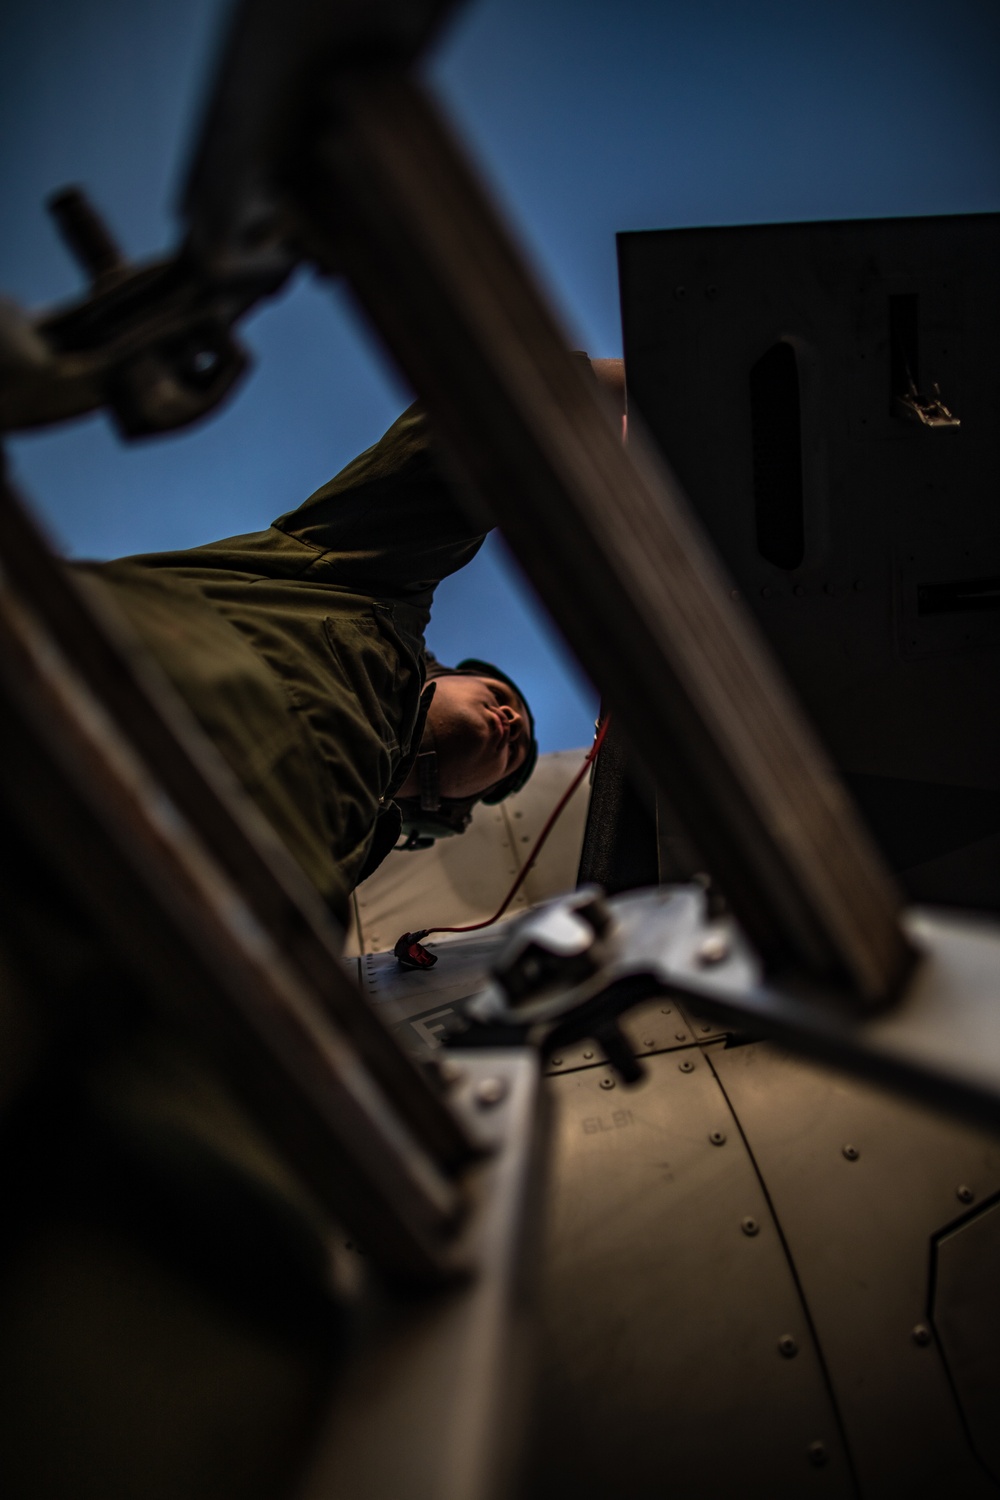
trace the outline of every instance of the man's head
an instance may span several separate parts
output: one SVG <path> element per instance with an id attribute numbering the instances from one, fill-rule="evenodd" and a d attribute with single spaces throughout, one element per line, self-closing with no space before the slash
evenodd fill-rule
<path id="1" fill-rule="evenodd" d="M 440 822 L 439 833 L 458 831 L 467 824 L 474 802 L 497 803 L 525 784 L 537 759 L 533 716 L 517 686 L 494 665 L 473 658 L 460 662 L 457 668 L 446 668 L 429 656 L 426 674 L 434 686 L 420 758 L 398 794 L 406 825 L 433 834 L 435 821 Z"/>
<path id="2" fill-rule="evenodd" d="M 493 676 L 457 672 L 437 678 L 427 720 L 432 731 L 437 758 L 440 795 L 445 798 L 480 797 L 517 774 L 527 758 L 531 734 L 527 710 L 518 692 L 508 683 Z"/>

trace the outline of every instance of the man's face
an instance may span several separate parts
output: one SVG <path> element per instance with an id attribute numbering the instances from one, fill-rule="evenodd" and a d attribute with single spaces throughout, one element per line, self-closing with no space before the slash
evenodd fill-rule
<path id="1" fill-rule="evenodd" d="M 497 679 L 460 674 L 438 677 L 428 717 L 435 739 L 442 797 L 462 798 L 481 794 L 513 772 L 526 760 L 530 736 L 529 723 L 524 703 L 514 689 Z"/>

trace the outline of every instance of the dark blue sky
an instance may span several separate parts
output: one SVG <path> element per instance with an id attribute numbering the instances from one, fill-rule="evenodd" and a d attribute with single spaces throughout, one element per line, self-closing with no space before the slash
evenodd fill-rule
<path id="1" fill-rule="evenodd" d="M 512 216 L 577 345 L 604 355 L 620 352 L 614 244 L 616 230 L 718 223 L 1000 210 L 1000 4 L 986 0 L 756 0 L 480 0 L 461 12 L 428 70 Z M 100 417 L 11 443 L 16 472 L 68 553 L 101 556 L 191 544 L 268 524 L 379 435 L 408 395 L 373 351 L 344 293 L 304 279 L 245 329 L 259 365 L 233 402 L 202 427 L 155 443 L 123 446 Z M 0 288 L 30 306 L 75 292 L 78 278 L 45 219 L 41 199 L 65 181 L 84 182 L 132 255 L 156 254 L 176 238 L 172 206 L 223 6 L 217 0 L 8 0 L 0 15 L 0 182 L 4 203 Z M 469 653 L 499 660 L 525 684 L 546 750 L 587 742 L 594 704 L 492 541 L 469 570 L 441 590 L 429 642 L 445 660 Z"/>

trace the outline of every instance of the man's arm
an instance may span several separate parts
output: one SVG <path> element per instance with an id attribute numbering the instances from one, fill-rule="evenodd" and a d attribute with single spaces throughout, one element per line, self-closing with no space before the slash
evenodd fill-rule
<path id="1" fill-rule="evenodd" d="M 590 360 L 591 366 L 600 385 L 612 398 L 620 414 L 624 417 L 626 410 L 626 396 L 624 363 L 623 359 L 604 358 Z"/>

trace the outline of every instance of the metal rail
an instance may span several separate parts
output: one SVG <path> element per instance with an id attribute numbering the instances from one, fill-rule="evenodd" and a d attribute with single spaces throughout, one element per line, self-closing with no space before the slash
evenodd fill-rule
<path id="1" fill-rule="evenodd" d="M 72 590 L 60 595 L 57 565 L 39 550 L 31 526 L 6 488 L 0 504 L 0 700 L 0 804 L 86 911 L 140 996 L 196 1043 L 325 1209 L 359 1236 L 380 1268 L 402 1280 L 431 1282 L 456 1272 L 454 1240 L 465 1210 L 463 1187 L 449 1169 L 475 1155 L 475 1143 L 350 984 L 336 959 L 335 930 L 324 931 L 319 906 L 303 877 L 296 883 L 268 839 L 256 839 L 253 819 L 227 802 L 223 767 L 213 768 L 210 748 L 187 736 L 142 673 Z M 408 1110 L 399 1109 L 391 1091 L 400 1079 Z M 25 554 L 32 568 L 17 572 Z"/>
<path id="2" fill-rule="evenodd" d="M 647 453 L 628 455 L 594 388 L 567 353 L 567 343 L 455 141 L 416 82 L 392 68 L 353 74 L 334 90 L 334 125 L 294 172 L 291 184 L 313 256 L 329 269 L 345 271 L 378 332 L 431 411 L 443 438 L 488 504 L 519 560 L 653 778 L 675 800 L 752 941 L 771 965 L 798 968 L 872 1005 L 890 998 L 909 970 L 912 954 L 900 926 L 898 896 L 832 768 L 805 724 L 748 616 L 730 597 L 725 580 L 671 476 Z"/>

